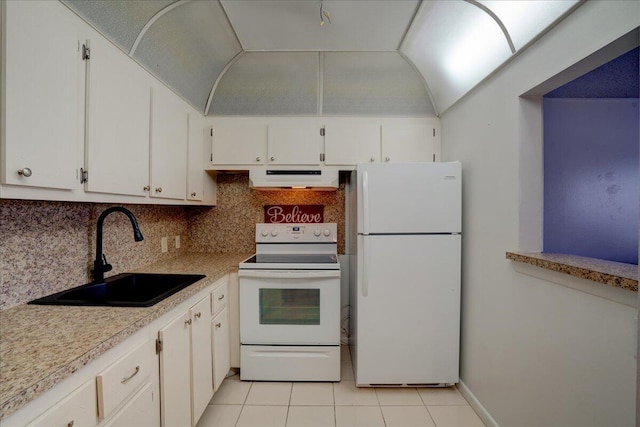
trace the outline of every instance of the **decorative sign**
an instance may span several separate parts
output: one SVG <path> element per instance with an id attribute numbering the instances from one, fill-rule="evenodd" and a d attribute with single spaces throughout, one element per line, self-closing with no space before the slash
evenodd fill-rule
<path id="1" fill-rule="evenodd" d="M 320 223 L 324 222 L 323 212 L 324 210 L 324 205 L 268 205 L 264 207 L 264 223 Z"/>

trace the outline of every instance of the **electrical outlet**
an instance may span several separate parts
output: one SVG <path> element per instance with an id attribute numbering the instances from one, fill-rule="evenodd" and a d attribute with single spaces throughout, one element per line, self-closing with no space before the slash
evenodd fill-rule
<path id="1" fill-rule="evenodd" d="M 164 253 L 168 252 L 168 237 L 162 237 L 161 240 L 161 252 Z"/>
<path id="2" fill-rule="evenodd" d="M 180 235 L 176 235 L 175 238 L 175 248 L 177 249 L 181 247 Z"/>

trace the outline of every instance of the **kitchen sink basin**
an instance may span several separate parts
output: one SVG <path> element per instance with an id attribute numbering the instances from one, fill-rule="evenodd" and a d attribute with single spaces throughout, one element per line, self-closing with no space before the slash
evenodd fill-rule
<path id="1" fill-rule="evenodd" d="M 148 307 L 153 305 L 181 290 L 193 283 L 205 277 L 205 275 L 165 274 L 131 273 L 125 273 L 105 279 L 103 283 L 90 283 L 28 302 L 29 304 L 52 305 L 97 306 L 126 307 Z"/>

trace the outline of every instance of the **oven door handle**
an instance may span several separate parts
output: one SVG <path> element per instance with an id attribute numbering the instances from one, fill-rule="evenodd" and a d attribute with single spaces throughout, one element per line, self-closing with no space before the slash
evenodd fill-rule
<path id="1" fill-rule="evenodd" d="M 281 271 L 273 270 L 275 271 L 265 270 L 239 270 L 239 277 L 265 278 L 268 279 L 305 279 L 328 278 L 340 278 L 340 270 L 332 270 L 320 271 L 316 270 L 312 271 Z"/>

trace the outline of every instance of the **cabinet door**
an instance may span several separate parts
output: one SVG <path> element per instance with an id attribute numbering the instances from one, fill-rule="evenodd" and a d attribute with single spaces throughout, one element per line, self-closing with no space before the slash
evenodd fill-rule
<path id="1" fill-rule="evenodd" d="M 147 383 L 115 416 L 104 425 L 104 427 L 156 427 L 160 426 L 160 413 L 157 398 L 154 394 L 154 389 L 152 383 Z"/>
<path id="2" fill-rule="evenodd" d="M 89 176 L 85 191 L 142 196 L 146 196 L 146 188 L 149 182 L 149 137 L 150 87 L 144 79 L 143 71 L 126 55 L 97 33 L 92 33 L 89 43 L 91 48 L 91 58 L 88 63 L 87 120 L 88 134 L 85 150 L 86 166 Z"/>
<path id="3" fill-rule="evenodd" d="M 211 163 L 214 165 L 260 165 L 265 163 L 266 152 L 267 130 L 266 126 L 262 124 L 236 123 L 221 123 L 213 126 L 212 135 L 212 154 Z"/>
<path id="4" fill-rule="evenodd" d="M 382 142 L 381 146 L 382 162 L 430 162 L 434 161 L 435 149 L 435 139 L 433 126 L 426 124 L 391 124 L 389 125 L 382 125 Z"/>
<path id="5" fill-rule="evenodd" d="M 76 184 L 76 170 L 80 165 L 79 150 L 82 134 L 82 102 L 80 98 L 82 59 L 79 51 L 77 18 L 62 3 L 47 1 L 4 1 L 6 16 L 4 20 L 4 54 L 2 60 L 5 65 L 4 74 L 3 137 L 2 141 L 4 162 L 1 182 L 7 184 L 64 189 L 72 189 Z"/>
<path id="6" fill-rule="evenodd" d="M 325 147 L 325 165 L 355 165 L 359 163 L 380 162 L 380 125 L 375 123 L 367 124 L 347 123 L 339 124 L 325 125 L 325 135 L 324 139 Z"/>
<path id="7" fill-rule="evenodd" d="M 312 124 L 296 125 L 285 125 L 277 124 L 268 126 L 268 164 L 273 165 L 319 165 L 322 145 L 322 137 L 320 134 L 320 127 Z"/>
<path id="8" fill-rule="evenodd" d="M 219 387 L 229 371 L 230 367 L 229 336 L 229 331 L 228 310 L 225 306 L 212 320 L 213 340 L 214 368 L 214 390 L 218 390 Z"/>
<path id="9" fill-rule="evenodd" d="M 150 168 L 151 172 L 150 184 L 151 188 L 150 193 L 151 197 L 184 200 L 186 195 L 187 156 L 188 118 L 186 108 L 177 96 L 165 88 L 157 87 L 153 89 Z"/>
<path id="10" fill-rule="evenodd" d="M 191 426 L 191 404 L 190 381 L 191 377 L 190 360 L 190 328 L 191 320 L 189 312 L 185 312 L 159 331 L 159 338 L 162 343 L 162 350 L 160 354 L 160 378 L 161 400 L 161 413 L 162 425 L 168 427 L 181 426 Z"/>
<path id="11" fill-rule="evenodd" d="M 192 416 L 193 424 L 195 424 L 206 408 L 213 395 L 213 390 L 212 353 L 211 348 L 212 344 L 211 321 L 211 301 L 209 295 L 201 300 L 190 309 L 192 323 L 191 328 L 192 358 Z"/>
<path id="12" fill-rule="evenodd" d="M 191 113 L 188 117 L 188 138 L 187 167 L 187 200 L 199 201 L 203 200 L 205 172 L 204 169 L 204 150 L 205 122 L 204 117 L 197 113 Z"/>
<path id="13" fill-rule="evenodd" d="M 97 424 L 97 412 L 95 382 L 92 380 L 86 383 L 28 425 L 28 427 L 48 427 L 55 426 L 92 427 Z"/>

